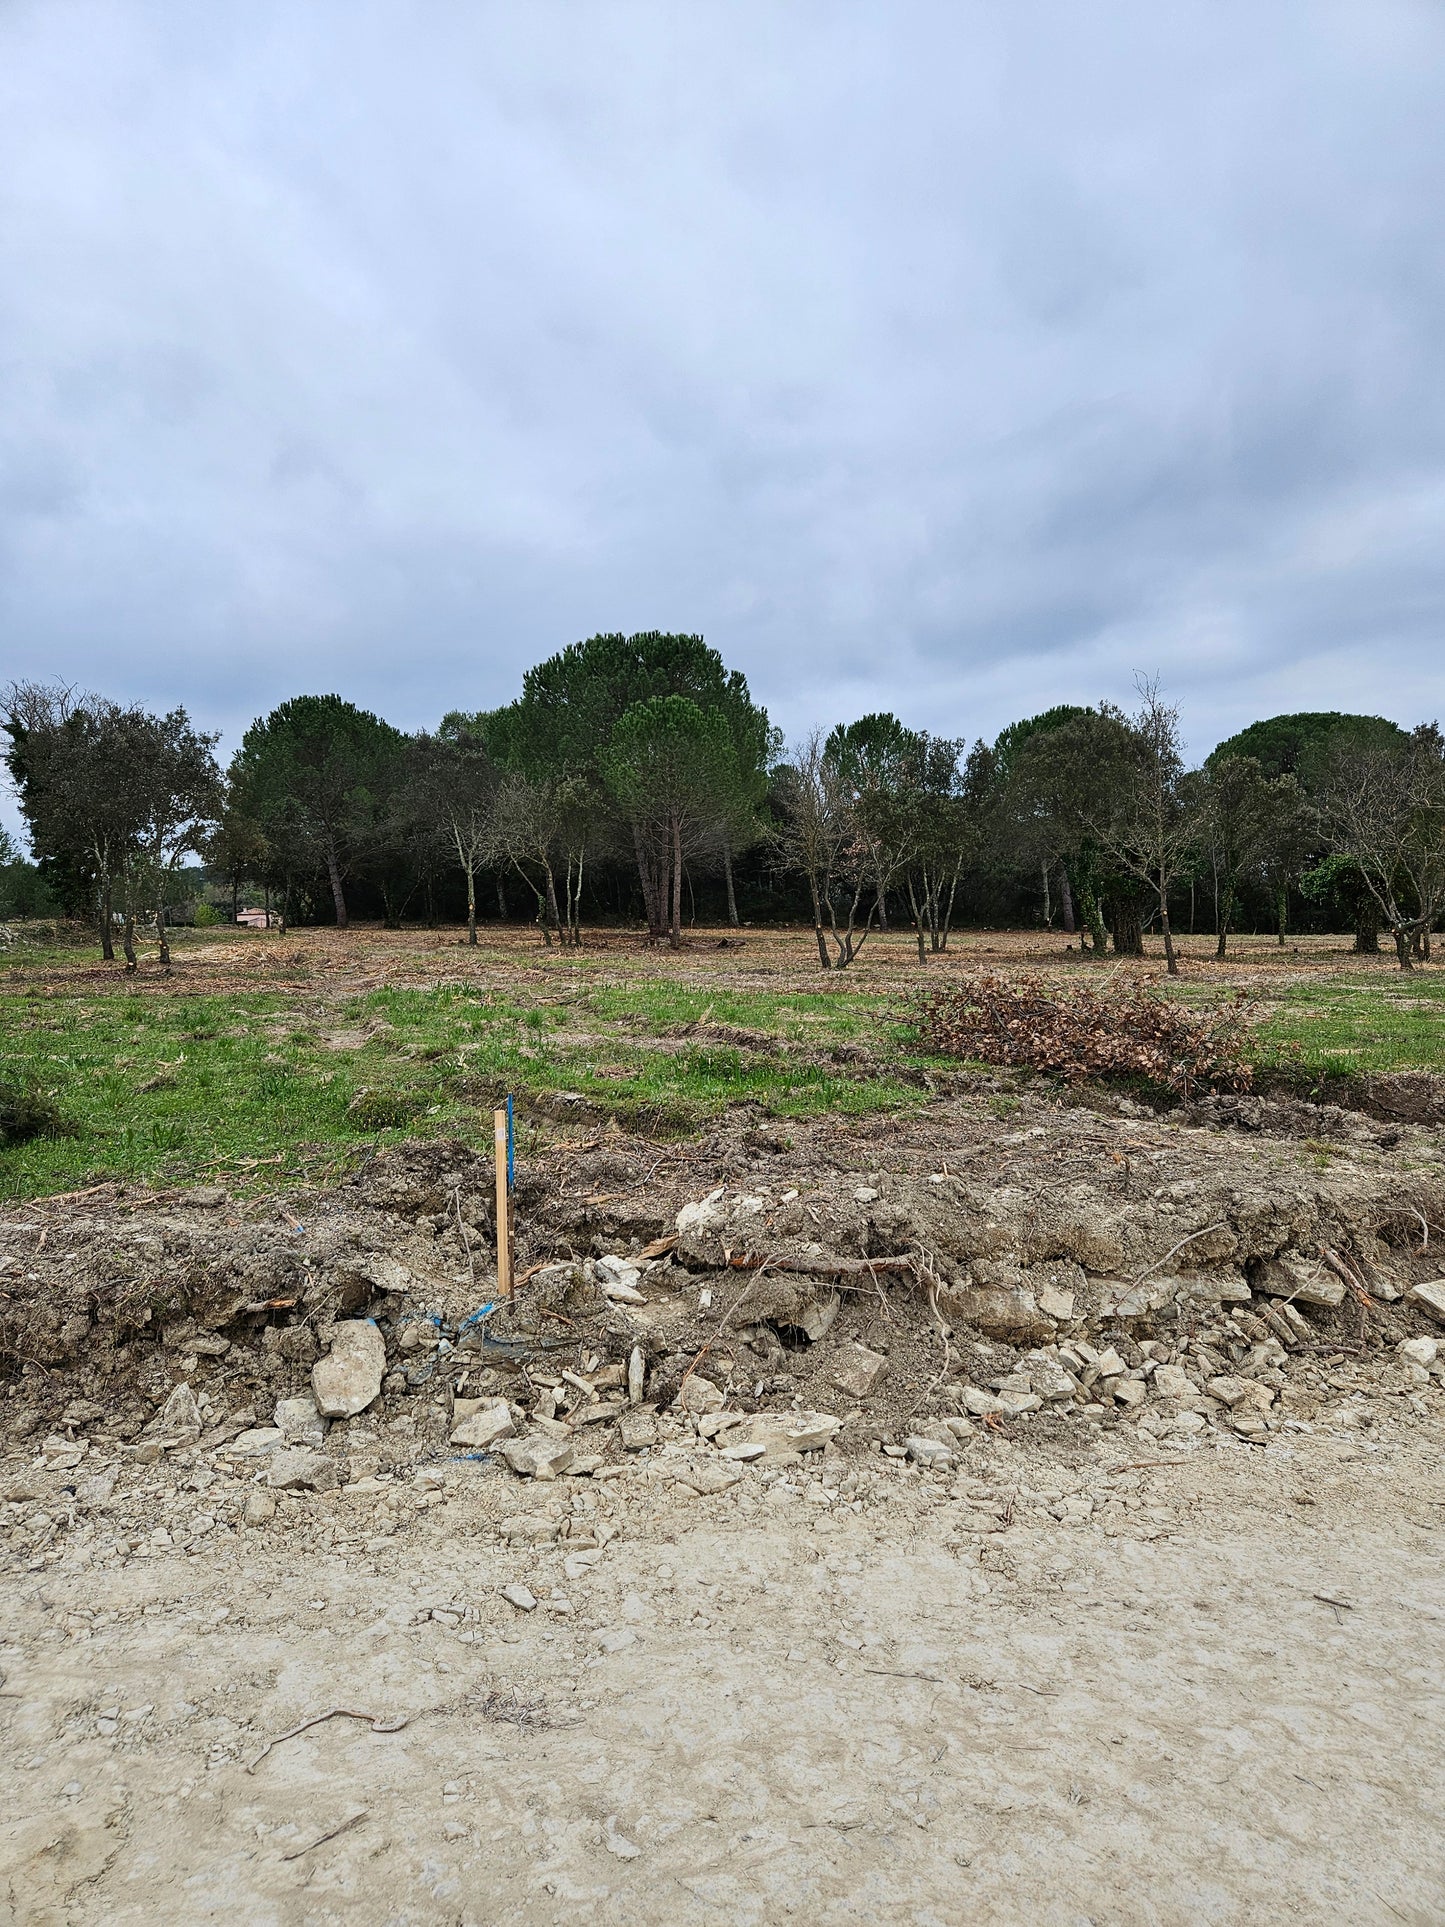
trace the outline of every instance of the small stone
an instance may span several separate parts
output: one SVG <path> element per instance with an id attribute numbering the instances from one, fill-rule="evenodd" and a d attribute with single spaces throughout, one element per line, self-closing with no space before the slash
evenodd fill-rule
<path id="1" fill-rule="evenodd" d="M 1096 1362 L 1097 1375 L 1099 1379 L 1105 1379 L 1122 1374 L 1127 1370 L 1126 1362 L 1118 1352 L 1111 1347 L 1098 1355 Z"/>
<path id="2" fill-rule="evenodd" d="M 287 1490 L 306 1489 L 323 1491 L 335 1489 L 340 1483 L 336 1463 L 323 1452 L 307 1447 L 280 1447 L 269 1457 L 266 1474 L 267 1484 L 273 1489 Z"/>
<path id="3" fill-rule="evenodd" d="M 635 1406 L 641 1403 L 644 1394 L 645 1378 L 645 1360 L 641 1347 L 634 1347 L 629 1356 L 627 1370 L 627 1392 L 629 1403 Z"/>
<path id="4" fill-rule="evenodd" d="M 1257 1290 L 1304 1304 L 1330 1308 L 1339 1306 L 1346 1296 L 1345 1283 L 1320 1262 L 1297 1253 L 1286 1253 L 1282 1257 L 1263 1266 L 1254 1281 Z"/>
<path id="5" fill-rule="evenodd" d="M 544 1432 L 535 1431 L 522 1437 L 503 1439 L 498 1446 L 500 1454 L 511 1469 L 519 1475 L 551 1481 L 571 1466 L 574 1456 L 574 1446 L 570 1438 L 554 1436 Z"/>
<path id="6" fill-rule="evenodd" d="M 314 1397 L 309 1394 L 279 1400 L 275 1409 L 274 1424 L 287 1444 L 301 1444 L 318 1447 L 323 1443 L 326 1430 L 326 1422 L 321 1415 Z"/>
<path id="7" fill-rule="evenodd" d="M 616 1821 L 614 1817 L 608 1819 L 605 1826 L 603 1844 L 607 1851 L 620 1859 L 631 1860 L 640 1857 L 641 1849 L 632 1841 L 616 1831 Z"/>
<path id="8" fill-rule="evenodd" d="M 527 1586 L 518 1582 L 502 1585 L 499 1589 L 500 1596 L 517 1609 L 525 1613 L 531 1613 L 538 1604 L 536 1597 Z"/>
<path id="9" fill-rule="evenodd" d="M 146 1428 L 144 1436 L 148 1441 L 166 1447 L 193 1443 L 200 1437 L 201 1417 L 195 1394 L 190 1385 L 183 1381 L 173 1388 L 161 1410 Z"/>
<path id="10" fill-rule="evenodd" d="M 621 1651 L 637 1643 L 637 1635 L 631 1627 L 607 1628 L 599 1634 L 597 1644 L 602 1651 L 609 1654 Z"/>
<path id="11" fill-rule="evenodd" d="M 864 1204 L 872 1203 L 878 1199 L 880 1193 L 876 1188 L 869 1186 L 860 1186 L 855 1189 L 853 1195 L 856 1202 Z"/>
<path id="12" fill-rule="evenodd" d="M 1051 1359 L 1041 1359 L 1030 1363 L 1028 1374 L 1031 1390 L 1046 1402 L 1056 1402 L 1077 1396 L 1079 1389 L 1077 1381 L 1062 1365 Z"/>
<path id="13" fill-rule="evenodd" d="M 1128 1377 L 1121 1377 L 1113 1380 L 1109 1388 L 1116 1402 L 1126 1409 L 1133 1409 L 1143 1405 L 1147 1395 L 1146 1386 L 1142 1381 Z"/>
<path id="14" fill-rule="evenodd" d="M 630 1452 L 643 1450 L 658 1444 L 659 1433 L 655 1417 L 651 1413 L 636 1412 L 623 1415 L 618 1422 L 618 1432 L 621 1445 Z"/>
<path id="15" fill-rule="evenodd" d="M 559 1537 L 560 1522 L 545 1515 L 514 1515 L 502 1520 L 498 1529 L 502 1537 L 510 1543 L 537 1544 L 552 1543 Z"/>
<path id="16" fill-rule="evenodd" d="M 451 1432 L 449 1442 L 454 1445 L 481 1450 L 489 1449 L 499 1441 L 514 1434 L 515 1426 L 507 1400 L 500 1398 L 482 1400 L 479 1407 L 467 1414 Z"/>
<path id="17" fill-rule="evenodd" d="M 1152 1376 L 1152 1384 L 1157 1397 L 1169 1400 L 1182 1400 L 1195 1397 L 1197 1389 L 1183 1368 L 1175 1363 L 1158 1366 Z"/>
<path id="18" fill-rule="evenodd" d="M 905 1447 L 907 1458 L 924 1467 L 947 1467 L 954 1463 L 954 1455 L 946 1445 L 936 1439 L 915 1435 L 906 1438 Z"/>
<path id="19" fill-rule="evenodd" d="M 963 1398 L 966 1412 L 978 1417 L 1002 1416 L 1007 1414 L 1007 1408 L 997 1396 L 978 1387 L 968 1386 L 963 1389 Z"/>
<path id="20" fill-rule="evenodd" d="M 803 1332 L 810 1342 L 816 1343 L 825 1337 L 835 1322 L 841 1308 L 841 1296 L 835 1291 L 823 1299 L 796 1314 L 793 1321 Z"/>
<path id="21" fill-rule="evenodd" d="M 331 1347 L 327 1356 L 317 1362 L 312 1371 L 312 1387 L 320 1414 L 330 1418 L 351 1417 L 365 1410 L 379 1396 L 386 1367 L 385 1346 L 379 1329 L 372 1320 L 349 1320 L 336 1322 L 331 1331 Z"/>
<path id="22" fill-rule="evenodd" d="M 244 1510 L 244 1522 L 249 1526 L 257 1526 L 267 1523 L 274 1517 L 277 1510 L 277 1501 L 270 1491 L 254 1489 L 248 1493 Z"/>
<path id="23" fill-rule="evenodd" d="M 746 1419 L 728 1434 L 728 1445 L 762 1444 L 765 1448 L 762 1458 L 766 1461 L 786 1455 L 823 1449 L 843 1423 L 836 1415 L 815 1411 L 801 1410 L 787 1413 L 760 1413 Z"/>
<path id="24" fill-rule="evenodd" d="M 1057 1322 L 1067 1322 L 1073 1319 L 1075 1306 L 1075 1292 L 1049 1284 L 1041 1287 L 1037 1295 L 1038 1309 L 1047 1317 Z"/>
<path id="25" fill-rule="evenodd" d="M 717 1387 L 697 1373 L 693 1373 L 682 1386 L 674 1402 L 674 1407 L 697 1415 L 719 1411 L 725 1403 L 724 1395 Z"/>
<path id="26" fill-rule="evenodd" d="M 1440 1352 L 1440 1341 L 1432 1337 L 1418 1337 L 1403 1341 L 1397 1347 L 1397 1354 L 1407 1361 L 1428 1371 L 1436 1362 Z"/>
<path id="27" fill-rule="evenodd" d="M 1253 1408 L 1268 1408 L 1273 1402 L 1273 1389 L 1253 1380 L 1231 1375 L 1221 1375 L 1207 1379 L 1205 1388 L 1208 1394 L 1230 1408 L 1242 1405 Z"/>
<path id="28" fill-rule="evenodd" d="M 1416 1305 L 1440 1321 L 1445 1323 L 1445 1278 L 1415 1285 L 1407 1294 L 1407 1301 Z"/>
<path id="29" fill-rule="evenodd" d="M 888 1358 L 855 1341 L 849 1344 L 832 1368 L 832 1382 L 840 1389 L 857 1399 L 862 1399 L 870 1395 L 890 1370 Z"/>
<path id="30" fill-rule="evenodd" d="M 692 1463 L 677 1473 L 677 1486 L 684 1495 L 688 1490 L 698 1496 L 713 1496 L 740 1482 L 742 1475 L 734 1464 L 714 1462 L 704 1464 Z"/>
<path id="31" fill-rule="evenodd" d="M 632 1305 L 644 1305 L 648 1303 L 646 1295 L 634 1285 L 622 1279 L 603 1274 L 598 1280 L 601 1290 L 610 1301 Z"/>

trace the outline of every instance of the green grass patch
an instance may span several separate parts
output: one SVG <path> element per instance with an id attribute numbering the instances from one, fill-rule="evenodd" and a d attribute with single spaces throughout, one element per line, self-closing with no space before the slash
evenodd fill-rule
<path id="1" fill-rule="evenodd" d="M 180 996 L 139 984 L 78 993 L 0 988 L 0 1079 L 39 1092 L 75 1126 L 75 1137 L 38 1138 L 0 1148 L 0 1196 L 19 1197 L 79 1189 L 107 1179 L 173 1183 L 220 1177 L 229 1182 L 282 1182 L 344 1164 L 363 1149 L 411 1135 L 448 1134 L 489 1143 L 491 1103 L 508 1091 L 523 1100 L 570 1091 L 594 1108 L 650 1130 L 675 1135 L 738 1103 L 753 1102 L 782 1117 L 873 1111 L 921 1102 L 925 1094 L 905 1083 L 850 1073 L 848 1068 L 699 1040 L 668 1049 L 649 1048 L 649 1033 L 701 1017 L 710 999 L 664 986 L 532 1003 L 482 987 L 388 988 L 329 1005 L 315 997 L 268 991 Z M 715 1020 L 827 1044 L 877 1029 L 877 1012 L 826 996 L 713 998 Z M 605 1045 L 570 1043 L 565 1032 L 595 1032 L 610 1021 Z"/>
<path id="2" fill-rule="evenodd" d="M 1410 1070 L 1445 1072 L 1445 978 L 1420 972 L 1387 978 L 1383 973 L 1366 978 L 1358 974 L 1270 989 L 1268 1011 L 1256 1033 L 1260 1066 L 1295 1065 L 1308 1073 L 1366 1074 Z"/>

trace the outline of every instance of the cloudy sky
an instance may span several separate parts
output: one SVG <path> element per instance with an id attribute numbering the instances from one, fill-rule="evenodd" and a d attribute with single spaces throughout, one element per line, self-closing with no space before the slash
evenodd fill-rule
<path id="1" fill-rule="evenodd" d="M 0 0 L 0 676 L 49 675 L 157 706 L 183 702 L 232 747 L 250 716 L 297 692 L 335 689 L 409 727 L 510 698 L 526 664 L 598 629 L 701 629 L 789 730 L 887 705 L 912 722 L 971 737 L 1060 699 L 1129 698 L 1135 672 L 1161 673 L 1197 750 L 1261 713 L 1342 706 L 1413 720 L 1445 709 L 1445 12 L 1435 0 L 1093 0 L 509 0 L 249 0 L 241 7 Z"/>

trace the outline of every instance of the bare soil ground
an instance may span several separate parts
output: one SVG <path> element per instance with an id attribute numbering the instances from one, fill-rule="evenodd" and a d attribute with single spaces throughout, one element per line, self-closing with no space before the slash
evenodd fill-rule
<path id="1" fill-rule="evenodd" d="M 489 1161 L 463 1142 L 414 1142 L 378 1154 L 344 1182 L 274 1194 L 98 1185 L 82 1196 L 8 1205 L 0 1229 L 0 1340 L 15 1367 L 0 1396 L 0 1922 L 635 1922 L 1442 1922 L 1445 1329 L 1414 1292 L 1445 1270 L 1445 1132 L 1322 1106 L 1231 1099 L 1157 1117 L 1117 1098 L 1068 1099 L 965 1074 L 907 1115 L 787 1124 L 741 1109 L 695 1140 L 657 1144 L 561 1108 L 542 1122 L 516 1198 L 522 1286 L 513 1305 L 468 1322 L 494 1295 Z M 325 1424 L 304 1406 L 315 1368 L 362 1326 L 380 1353 L 363 1408 Z M 500 1405 L 514 1438 L 557 1453 L 557 1477 L 529 1478 L 451 1435 Z"/>

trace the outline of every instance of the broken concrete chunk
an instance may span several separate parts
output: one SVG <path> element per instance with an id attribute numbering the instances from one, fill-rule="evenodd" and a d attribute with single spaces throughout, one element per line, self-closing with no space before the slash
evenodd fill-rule
<path id="1" fill-rule="evenodd" d="M 519 1438 L 508 1438 L 501 1441 L 498 1448 L 501 1456 L 516 1474 L 544 1480 L 554 1479 L 571 1466 L 575 1449 L 570 1438 L 554 1436 L 544 1432 L 533 1432 Z"/>
<path id="2" fill-rule="evenodd" d="M 1008 1409 L 997 1396 L 978 1387 L 968 1386 L 963 1389 L 963 1398 L 966 1411 L 977 1417 L 1005 1416 Z"/>
<path id="3" fill-rule="evenodd" d="M 515 1515 L 502 1520 L 498 1529 L 502 1537 L 511 1542 L 529 1544 L 545 1544 L 555 1542 L 560 1533 L 560 1521 L 543 1515 Z"/>
<path id="4" fill-rule="evenodd" d="M 1440 1321 L 1445 1323 L 1445 1278 L 1418 1284 L 1407 1295 L 1408 1302 L 1422 1309 Z"/>
<path id="5" fill-rule="evenodd" d="M 529 1613 L 536 1609 L 537 1603 L 536 1597 L 527 1586 L 520 1583 L 509 1583 L 498 1588 L 501 1597 L 520 1611 Z"/>
<path id="6" fill-rule="evenodd" d="M 1095 1363 L 1098 1378 L 1105 1379 L 1124 1373 L 1127 1368 L 1125 1359 L 1112 1347 L 1097 1355 Z"/>
<path id="7" fill-rule="evenodd" d="M 1127 1409 L 1133 1409 L 1143 1405 L 1147 1395 L 1146 1386 L 1142 1380 L 1126 1377 L 1116 1377 L 1109 1380 L 1108 1388 L 1117 1403 Z"/>
<path id="8" fill-rule="evenodd" d="M 629 1356 L 627 1367 L 627 1380 L 626 1385 L 628 1400 L 634 1406 L 641 1403 L 644 1394 L 645 1374 L 645 1360 L 641 1347 L 634 1347 Z"/>
<path id="9" fill-rule="evenodd" d="M 287 1444 L 303 1444 L 319 1448 L 325 1438 L 326 1422 L 321 1415 L 314 1397 L 309 1394 L 303 1394 L 279 1400 L 275 1409 L 274 1424 Z"/>
<path id="10" fill-rule="evenodd" d="M 351 1417 L 365 1410 L 379 1395 L 386 1365 L 384 1341 L 375 1323 L 369 1320 L 338 1321 L 332 1328 L 329 1354 L 317 1362 L 312 1371 L 312 1386 L 319 1412 L 327 1418 Z"/>
<path id="11" fill-rule="evenodd" d="M 1262 1266 L 1254 1282 L 1257 1290 L 1300 1303 L 1332 1308 L 1342 1303 L 1346 1294 L 1345 1283 L 1321 1263 L 1297 1253 L 1288 1253 Z"/>
<path id="12" fill-rule="evenodd" d="M 279 1448 L 269 1456 L 266 1475 L 267 1483 L 272 1489 L 325 1491 L 337 1488 L 340 1482 L 336 1463 L 323 1452 L 304 1446 Z"/>
<path id="13" fill-rule="evenodd" d="M 500 1398 L 483 1399 L 478 1407 L 463 1417 L 450 1434 L 450 1444 L 485 1451 L 515 1432 L 515 1426 L 507 1400 Z"/>
<path id="14" fill-rule="evenodd" d="M 870 1395 L 886 1375 L 889 1368 L 889 1359 L 857 1341 L 849 1344 L 834 1364 L 831 1375 L 833 1384 L 854 1398 L 861 1399 Z"/>
<path id="15" fill-rule="evenodd" d="M 942 1468 L 954 1464 L 954 1454 L 950 1448 L 937 1439 L 916 1435 L 906 1438 L 905 1447 L 907 1458 L 925 1468 L 933 1467 Z"/>
<path id="16" fill-rule="evenodd" d="M 244 1509 L 244 1523 L 249 1526 L 265 1524 L 274 1518 L 277 1508 L 277 1501 L 271 1492 L 257 1488 L 248 1493 Z"/>

